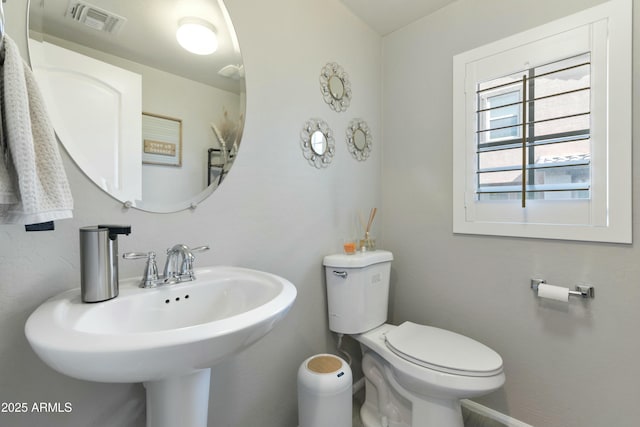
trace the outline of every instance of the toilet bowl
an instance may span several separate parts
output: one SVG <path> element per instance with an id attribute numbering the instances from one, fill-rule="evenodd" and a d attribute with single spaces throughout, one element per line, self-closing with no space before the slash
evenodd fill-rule
<path id="1" fill-rule="evenodd" d="M 361 344 L 363 356 L 362 367 L 365 378 L 365 402 L 360 410 L 364 427 L 463 427 L 460 399 L 483 395 L 501 387 L 505 380 L 502 360 L 498 353 L 471 338 L 439 328 L 407 322 L 397 326 L 386 323 L 388 299 L 390 264 L 393 257 L 389 251 L 375 251 L 349 255 L 336 254 L 325 257 L 324 262 L 326 272 L 330 330 L 342 334 L 349 334 Z"/>
<path id="2" fill-rule="evenodd" d="M 448 427 L 463 427 L 459 401 L 463 398 L 469 398 L 485 394 L 500 388 L 504 383 L 505 377 L 500 356 L 488 347 L 467 337 L 437 328 L 406 322 L 398 326 L 385 324 L 365 333 L 352 336 L 361 343 L 363 354 L 363 370 L 365 378 L 380 375 L 384 376 L 385 384 L 366 380 L 365 401 L 362 418 L 367 420 L 388 418 L 389 426 L 400 426 L 425 427 L 431 426 Z M 387 386 L 402 399 L 380 399 L 380 395 L 389 396 L 389 391 L 380 391 Z M 365 427 L 372 427 L 385 424 L 365 423 Z M 399 414 L 394 420 L 389 414 Z"/>

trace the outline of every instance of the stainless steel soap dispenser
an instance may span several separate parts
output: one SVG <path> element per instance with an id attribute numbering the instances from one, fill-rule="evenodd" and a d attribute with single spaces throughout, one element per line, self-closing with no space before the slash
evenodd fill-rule
<path id="1" fill-rule="evenodd" d="M 118 295 L 118 235 L 123 234 L 130 235 L 132 226 L 126 225 L 99 225 L 80 228 L 81 289 L 81 295 L 82 301 L 87 303 L 104 301 L 114 298 Z"/>

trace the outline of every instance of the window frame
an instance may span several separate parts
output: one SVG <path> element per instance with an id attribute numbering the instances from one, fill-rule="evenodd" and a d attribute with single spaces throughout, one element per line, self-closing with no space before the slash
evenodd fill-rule
<path id="1" fill-rule="evenodd" d="M 454 56 L 453 64 L 453 232 L 458 233 L 625 243 L 632 243 L 631 167 L 632 129 L 631 109 L 632 101 L 631 0 L 613 0 L 550 23 Z M 474 85 L 478 82 L 516 71 L 530 60 L 533 52 L 544 52 L 545 57 L 565 58 L 588 50 L 593 58 L 591 103 L 592 137 L 592 165 L 591 200 L 578 199 L 569 201 L 547 200 L 529 200 L 525 209 L 513 201 L 478 200 L 475 196 L 476 154 L 476 106 Z M 577 44 L 576 40 L 586 44 L 586 48 Z"/>

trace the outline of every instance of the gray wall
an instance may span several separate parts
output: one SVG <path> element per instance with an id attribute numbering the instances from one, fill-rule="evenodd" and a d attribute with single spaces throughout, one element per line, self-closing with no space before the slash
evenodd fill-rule
<path id="1" fill-rule="evenodd" d="M 393 322 L 411 320 L 447 328 L 478 339 L 496 349 L 504 359 L 507 379 L 505 387 L 479 402 L 537 427 L 568 427 L 637 426 L 640 415 L 640 373 L 639 304 L 640 251 L 637 246 L 459 235 L 452 235 L 452 55 L 544 23 L 595 4 L 598 0 L 541 0 L 533 2 L 518 0 L 461 0 L 383 39 L 383 112 L 384 122 L 383 203 L 385 244 L 396 255 L 393 267 Z M 586 281 L 596 286 L 596 299 L 590 302 L 573 301 L 568 305 L 536 300 L 529 287 L 530 277 L 540 276 L 553 283 L 569 286 Z M 638 7 L 634 13 L 634 82 L 640 78 L 638 16 Z M 639 198 L 635 198 L 634 241 L 638 242 Z M 639 92 L 634 90 L 634 134 L 637 134 Z M 640 163 L 640 151 L 636 147 L 632 163 L 636 171 Z"/>
<path id="2" fill-rule="evenodd" d="M 65 162 L 76 204 L 75 219 L 56 222 L 56 232 L 25 233 L 22 226 L 0 226 L 0 402 L 72 402 L 73 412 L 66 414 L 0 414 L 0 426 L 128 427 L 144 425 L 144 397 L 142 385 L 89 383 L 68 378 L 42 364 L 24 338 L 23 327 L 29 313 L 48 297 L 79 284 L 78 227 L 106 222 L 132 224 L 133 235 L 120 239 L 120 251 L 162 250 L 180 241 L 189 245 L 211 244 L 212 250 L 199 256 L 196 264 L 247 266 L 276 273 L 292 281 L 299 291 L 298 298 L 290 314 L 269 336 L 239 356 L 213 368 L 209 425 L 237 427 L 257 426 L 278 427 L 297 425 L 296 398 L 296 373 L 299 365 L 307 356 L 330 349 L 334 343 L 328 333 L 321 256 L 339 250 L 342 236 L 347 235 L 358 210 L 366 211 L 380 202 L 381 139 L 380 38 L 355 18 L 336 0 L 274 0 L 270 2 L 227 0 L 244 55 L 247 77 L 247 102 L 246 127 L 238 159 L 223 185 L 195 210 L 171 214 L 155 214 L 123 210 L 122 206 L 94 186 L 65 155 Z M 318 170 L 308 165 L 300 150 L 299 133 L 305 121 L 313 116 L 325 119 L 335 132 L 337 153 L 329 169 Z M 354 97 L 347 113 L 334 113 L 322 100 L 318 79 L 321 68 L 329 61 L 338 61 L 350 75 Z M 360 116 L 369 122 L 375 139 L 372 157 L 365 163 L 355 161 L 348 152 L 343 133 L 351 119 Z M 13 0 L 6 2 L 8 34 L 23 45 L 25 1 Z M 141 275 L 143 264 L 137 262 L 121 262 L 122 276 Z"/>

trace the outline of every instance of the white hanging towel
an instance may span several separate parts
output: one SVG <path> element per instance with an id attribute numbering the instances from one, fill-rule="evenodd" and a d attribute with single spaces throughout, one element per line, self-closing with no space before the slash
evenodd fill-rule
<path id="1" fill-rule="evenodd" d="M 3 106 L 2 105 L 2 92 L 0 88 L 0 205 L 10 204 L 14 204 L 18 202 L 18 192 L 16 188 L 16 184 L 8 170 L 9 166 L 12 162 L 9 158 L 10 154 L 4 137 L 4 123 L 2 115 Z M 0 59 L 3 57 L 0 53 Z"/>
<path id="2" fill-rule="evenodd" d="M 18 193 L 16 189 L 15 184 L 8 169 L 10 163 L 11 163 L 9 151 L 6 145 L 5 139 L 3 136 L 3 128 L 2 112 L 0 108 L 0 123 L 2 123 L 0 127 L 0 205 L 13 204 L 18 203 Z"/>
<path id="3" fill-rule="evenodd" d="M 33 224 L 72 217 L 73 200 L 58 148 L 58 144 L 53 127 L 48 117 L 42 97 L 30 67 L 24 62 L 14 41 L 5 34 L 3 46 L 4 60 L 1 70 L 2 118 L 4 145 L 9 155 L 0 156 L 0 163 L 4 163 L 5 169 L 0 164 L 0 224 Z M 17 200 L 10 201 L 11 191 Z M 7 198 L 8 202 L 3 202 L 2 191 Z"/>

